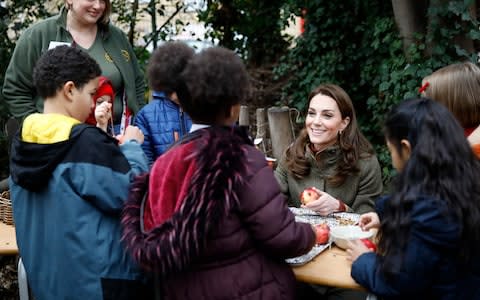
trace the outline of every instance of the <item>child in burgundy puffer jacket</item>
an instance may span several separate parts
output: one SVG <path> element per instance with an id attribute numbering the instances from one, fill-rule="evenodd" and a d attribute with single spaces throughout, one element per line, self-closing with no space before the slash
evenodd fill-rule
<path id="1" fill-rule="evenodd" d="M 130 192 L 129 200 L 123 214 L 124 240 L 130 252 L 144 269 L 155 274 L 163 299 L 293 299 L 295 295 L 295 277 L 284 259 L 301 255 L 309 251 L 315 243 L 315 232 L 309 224 L 296 222 L 294 216 L 290 211 L 264 155 L 254 147 L 245 129 L 233 126 L 238 119 L 240 103 L 249 97 L 250 87 L 248 74 L 240 58 L 232 51 L 219 47 L 209 48 L 194 56 L 182 74 L 186 84 L 179 97 L 182 106 L 194 121 L 190 133 L 156 160 L 149 176 L 139 177 Z M 144 204 L 141 202 L 147 190 Z"/>

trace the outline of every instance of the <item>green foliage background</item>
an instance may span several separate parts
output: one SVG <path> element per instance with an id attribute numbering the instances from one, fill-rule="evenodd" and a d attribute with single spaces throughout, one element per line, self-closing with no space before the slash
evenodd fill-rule
<path id="1" fill-rule="evenodd" d="M 50 15 L 42 4 L 42 1 L 34 0 L 29 0 L 27 1 L 12 1 L 8 3 L 8 7 L 0 6 L 0 36 L 4 37 L 0 41 L 0 90 L 3 86 L 4 76 L 9 61 L 15 45 L 15 39 L 9 38 L 9 35 L 16 35 L 31 24 L 34 20 L 43 18 Z M 5 124 L 9 117 L 8 110 L 3 100 L 3 96 L 0 92 L 0 176 L 0 180 L 8 176 L 8 155 L 6 139 L 4 131 Z"/>
<path id="2" fill-rule="evenodd" d="M 284 8 L 300 16 L 302 8 L 307 10 L 305 33 L 296 42 L 296 46 L 283 56 L 275 70 L 278 79 L 284 77 L 288 78 L 280 103 L 295 107 L 305 112 L 308 92 L 318 84 L 326 82 L 337 83 L 345 89 L 354 102 L 361 129 L 376 148 L 383 170 L 385 183 L 389 181 L 393 173 L 388 152 L 384 144 L 382 132 L 382 124 L 384 116 L 393 105 L 407 98 L 419 96 L 418 91 L 422 78 L 437 69 L 450 63 L 467 60 L 478 61 L 478 54 L 470 54 L 452 42 L 458 34 L 467 33 L 470 38 L 477 40 L 479 35 L 478 22 L 468 14 L 468 8 L 472 1 L 449 1 L 448 5 L 429 10 L 429 16 L 441 16 L 448 27 L 433 23 L 427 36 L 417 36 L 417 43 L 411 46 L 406 56 L 403 50 L 403 44 L 395 24 L 390 1 L 356 0 L 332 1 L 286 1 Z M 434 48 L 426 50 L 426 45 L 433 41 Z"/>
<path id="3" fill-rule="evenodd" d="M 326 82 L 337 83 L 347 91 L 354 103 L 362 130 L 375 146 L 383 168 L 385 181 L 388 182 L 392 174 L 389 155 L 384 144 L 381 125 L 385 114 L 395 104 L 406 98 L 416 96 L 423 77 L 442 66 L 463 60 L 479 61 L 476 53 L 470 53 L 455 44 L 456 36 L 465 35 L 477 42 L 480 38 L 479 25 L 475 16 L 470 16 L 469 7 L 474 0 L 460 0 L 444 1 L 442 5 L 430 8 L 425 18 L 431 21 L 426 36 L 418 35 L 414 44 L 405 52 L 394 19 L 391 1 L 373 0 L 314 1 L 300 0 L 269 0 L 263 1 L 241 0 L 207 0 L 207 10 L 198 13 L 199 18 L 212 28 L 208 38 L 218 40 L 219 44 L 235 50 L 244 58 L 251 71 L 262 69 L 263 89 L 279 89 L 265 98 L 270 102 L 265 105 L 287 105 L 305 112 L 308 92 L 317 85 Z M 19 32 L 30 25 L 34 20 L 42 19 L 49 15 L 42 1 L 37 0 L 8 1 L 9 6 L 0 8 L 0 34 L 7 37 L 7 31 Z M 289 47 L 290 42 L 283 31 L 292 15 L 300 15 L 306 10 L 305 32 Z M 0 83 L 3 83 L 4 72 L 14 47 L 14 39 L 0 39 Z M 113 1 L 114 9 L 120 23 L 132 24 L 132 15 L 128 6 L 135 2 Z M 0 130 L 0 176 L 5 177 L 8 165 L 4 133 Z M 144 67 L 149 57 L 149 52 L 139 46 L 137 51 L 140 62 Z M 0 124 L 3 128 L 8 116 L 4 103 L 0 100 Z M 165 13 L 160 1 L 150 1 L 149 7 L 160 13 Z M 154 36 L 164 37 L 161 31 Z"/>

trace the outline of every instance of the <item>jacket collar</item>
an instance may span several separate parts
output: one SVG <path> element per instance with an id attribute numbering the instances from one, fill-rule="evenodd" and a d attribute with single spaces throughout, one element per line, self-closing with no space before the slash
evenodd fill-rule
<path id="1" fill-rule="evenodd" d="M 341 151 L 339 145 L 335 144 L 321 151 L 315 152 L 314 153 L 311 149 L 311 144 L 307 143 L 305 147 L 306 155 L 306 157 L 315 161 L 322 161 L 326 163 L 326 164 L 335 163 L 337 160 L 337 158 Z"/>
<path id="2" fill-rule="evenodd" d="M 152 94 L 153 97 L 156 98 L 168 98 L 166 94 L 164 92 L 160 91 L 153 91 Z"/>
<path id="3" fill-rule="evenodd" d="M 60 12 L 56 21 L 57 25 L 62 28 L 66 31 L 67 31 L 67 27 L 66 23 L 67 13 L 68 11 L 65 6 L 61 8 Z"/>
<path id="4" fill-rule="evenodd" d="M 154 91 L 153 90 L 152 95 L 153 100 L 163 101 L 166 105 L 177 108 L 178 110 L 180 107 L 180 105 L 179 105 L 169 98 L 166 94 L 166 93 L 158 91 Z"/>

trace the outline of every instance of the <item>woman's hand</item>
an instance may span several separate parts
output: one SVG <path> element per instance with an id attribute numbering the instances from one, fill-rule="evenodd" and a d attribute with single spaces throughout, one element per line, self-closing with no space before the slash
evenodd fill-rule
<path id="1" fill-rule="evenodd" d="M 111 110 L 112 104 L 106 101 L 96 106 L 94 114 L 97 123 L 97 127 L 98 127 L 105 131 L 107 130 L 108 122 L 112 117 L 112 113 Z"/>
<path id="2" fill-rule="evenodd" d="M 373 250 L 368 249 L 361 240 L 350 240 L 352 241 L 348 241 L 347 248 L 346 252 L 350 255 L 347 259 L 353 262 L 361 255 L 368 252 L 373 252 Z"/>
<path id="3" fill-rule="evenodd" d="M 371 212 L 360 215 L 359 224 L 360 228 L 364 231 L 367 231 L 373 228 L 379 228 L 380 226 L 380 222 L 378 214 L 374 212 Z"/>
<path id="4" fill-rule="evenodd" d="M 310 209 L 320 214 L 321 215 L 325 216 L 334 212 L 338 211 L 338 209 L 340 204 L 339 200 L 335 199 L 334 197 L 327 193 L 317 189 L 317 188 L 313 187 L 313 189 L 321 196 L 315 200 L 311 201 L 306 204 L 301 206 Z"/>

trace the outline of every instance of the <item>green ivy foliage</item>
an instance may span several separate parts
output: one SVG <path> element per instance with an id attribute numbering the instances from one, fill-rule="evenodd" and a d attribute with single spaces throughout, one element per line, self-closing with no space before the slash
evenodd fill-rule
<path id="1" fill-rule="evenodd" d="M 199 20 L 203 22 L 214 29 L 208 37 L 214 40 L 218 40 L 220 45 L 230 49 L 236 50 L 245 60 L 249 65 L 258 66 L 271 64 L 277 60 L 279 55 L 284 53 L 288 45 L 288 38 L 280 31 L 287 26 L 287 19 L 281 17 L 282 10 L 285 0 L 266 0 L 262 1 L 242 0 L 220 0 L 216 1 L 207 1 L 207 9 L 203 12 L 199 12 Z"/>
<path id="2" fill-rule="evenodd" d="M 43 4 L 44 1 L 34 0 L 27 1 L 9 1 L 2 6 L 0 6 L 0 34 L 3 38 L 0 41 L 0 89 L 3 87 L 4 75 L 14 49 L 16 40 L 22 31 L 29 26 L 37 19 L 41 19 L 50 16 Z M 8 111 L 3 101 L 2 95 L 0 92 L 0 124 L 3 126 L 8 115 Z"/>
<path id="3" fill-rule="evenodd" d="M 307 10 L 305 33 L 296 40 L 296 45 L 281 60 L 275 71 L 277 79 L 288 78 L 288 82 L 283 89 L 282 105 L 288 105 L 305 112 L 307 104 L 307 97 L 310 90 L 321 83 L 330 82 L 338 84 L 344 88 L 351 97 L 354 103 L 362 131 L 374 145 L 383 170 L 384 182 L 388 183 L 394 174 L 382 132 L 382 124 L 385 115 L 393 105 L 407 98 L 419 96 L 418 91 L 423 77 L 441 67 L 454 62 L 469 60 L 477 62 L 478 54 L 469 52 L 452 42 L 460 35 L 465 34 L 473 40 L 478 40 L 480 36 L 478 22 L 469 13 L 470 0 L 449 1 L 448 5 L 430 8 L 425 18 L 433 20 L 426 35 L 417 37 L 417 42 L 404 53 L 403 44 L 394 21 L 393 12 L 390 1 L 366 0 L 324 1 L 306 1 L 290 0 L 285 8 L 300 16 L 302 8 Z"/>

